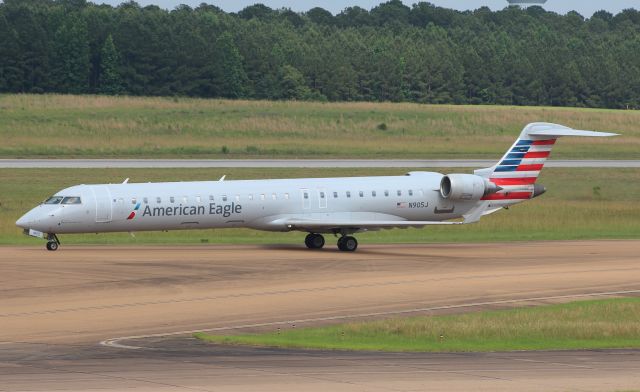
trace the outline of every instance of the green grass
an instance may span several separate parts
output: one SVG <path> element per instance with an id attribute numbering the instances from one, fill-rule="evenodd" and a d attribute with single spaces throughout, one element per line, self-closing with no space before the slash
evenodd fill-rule
<path id="1" fill-rule="evenodd" d="M 625 298 L 574 302 L 565 304 L 497 311 L 491 311 L 445 316 L 398 318 L 376 321 L 350 323 L 325 327 L 292 329 L 260 334 L 246 334 L 234 336 L 220 336 L 197 333 L 196 338 L 215 343 L 314 349 L 448 352 L 535 350 L 627 348 L 640 348 L 640 298 Z"/>
<path id="2" fill-rule="evenodd" d="M 549 168 L 543 170 L 540 180 L 549 190 L 543 196 L 483 218 L 478 224 L 450 227 L 430 227 L 422 229 L 388 230 L 358 234 L 361 243 L 483 242 L 488 241 L 619 238 L 623 239 L 640 238 L 640 169 L 569 169 Z M 58 190 L 75 184 L 106 183 L 119 183 L 128 176 L 134 182 L 194 180 L 212 180 L 226 174 L 229 179 L 377 175 L 397 175 L 405 172 L 401 169 L 46 169 L 0 169 L 0 244 L 42 244 L 40 240 L 24 236 L 14 223 L 21 215 Z M 209 230 L 136 233 L 135 239 L 126 233 L 73 235 L 62 236 L 63 243 L 99 244 L 104 243 L 139 244 L 170 243 L 289 243 L 302 244 L 303 233 L 273 233 L 242 229 Z M 453 169 L 454 172 L 469 172 L 463 169 Z M 442 172 L 452 172 L 443 168 Z"/>
<path id="3" fill-rule="evenodd" d="M 76 157 L 271 158 L 321 157 L 378 158 L 499 158 L 512 143 L 526 123 L 537 121 L 556 122 L 577 128 L 621 132 L 621 137 L 594 140 L 589 138 L 567 138 L 554 151 L 555 158 L 573 158 L 640 159 L 640 112 L 591 109 L 528 107 L 431 105 L 401 103 L 343 103 L 240 101 L 174 98 L 147 98 L 61 95 L 0 95 L 0 158 L 19 157 Z"/>

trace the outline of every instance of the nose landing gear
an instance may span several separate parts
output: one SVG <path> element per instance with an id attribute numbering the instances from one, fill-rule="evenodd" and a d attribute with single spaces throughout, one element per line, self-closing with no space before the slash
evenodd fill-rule
<path id="1" fill-rule="evenodd" d="M 50 251 L 55 251 L 59 248 L 60 242 L 56 234 L 48 234 L 47 240 L 46 249 Z"/>

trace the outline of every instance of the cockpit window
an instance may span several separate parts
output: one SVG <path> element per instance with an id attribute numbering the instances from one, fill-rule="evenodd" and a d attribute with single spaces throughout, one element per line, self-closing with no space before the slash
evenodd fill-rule
<path id="1" fill-rule="evenodd" d="M 63 199 L 63 197 L 61 196 L 53 196 L 44 201 L 44 204 L 52 204 L 50 205 L 56 204 L 60 204 L 60 203 Z"/>
<path id="2" fill-rule="evenodd" d="M 64 197 L 61 204 L 81 204 L 81 198 L 79 197 Z"/>

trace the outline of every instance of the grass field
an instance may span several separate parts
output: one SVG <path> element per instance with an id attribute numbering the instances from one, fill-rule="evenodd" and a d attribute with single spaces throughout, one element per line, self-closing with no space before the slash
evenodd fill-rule
<path id="1" fill-rule="evenodd" d="M 444 352 L 577 349 L 632 348 L 640 347 L 640 298 L 626 298 L 575 302 L 565 304 L 497 311 L 490 311 L 448 316 L 401 318 L 367 322 L 357 322 L 318 328 L 289 329 L 270 333 L 229 336 L 217 336 L 200 333 L 195 336 L 208 342 L 293 348 L 314 348 L 321 349 Z"/>
<path id="2" fill-rule="evenodd" d="M 359 234 L 360 243 L 403 243 L 575 239 L 612 238 L 640 238 L 640 169 L 570 169 L 548 168 L 543 171 L 539 181 L 550 189 L 543 196 L 483 218 L 478 224 L 450 227 L 430 227 L 423 229 L 389 230 Z M 0 169 L 0 244 L 42 244 L 42 241 L 24 236 L 14 224 L 18 217 L 57 191 L 68 186 L 85 183 L 119 183 L 128 176 L 132 182 L 194 180 L 215 180 L 225 173 L 228 179 L 377 175 L 397 175 L 405 172 L 401 169 L 48 169 Z M 170 243 L 291 243 L 302 244 L 303 233 L 272 233 L 241 229 L 210 230 L 137 233 L 135 238 L 125 233 L 110 234 L 62 235 L 62 243 L 112 243 L 135 244 Z M 466 172 L 463 168 L 452 172 Z"/>
<path id="3" fill-rule="evenodd" d="M 515 139 L 525 124 L 536 121 L 558 122 L 575 128 L 619 132 L 622 136 L 606 139 L 566 138 L 554 150 L 554 158 L 573 158 L 640 159 L 640 111 L 622 111 L 590 109 L 530 107 L 428 105 L 402 103 L 334 103 L 207 100 L 203 99 L 44 95 L 0 95 L 0 158 L 31 157 L 85 157 L 262 158 L 337 157 L 350 158 L 499 158 Z"/>

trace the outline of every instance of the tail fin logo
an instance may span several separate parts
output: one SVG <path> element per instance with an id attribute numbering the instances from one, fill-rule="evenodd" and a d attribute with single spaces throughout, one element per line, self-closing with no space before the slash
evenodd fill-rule
<path id="1" fill-rule="evenodd" d="M 131 220 L 135 218 L 136 214 L 136 211 L 139 210 L 141 203 L 137 203 L 133 210 L 129 215 L 127 218 L 127 220 Z"/>
<path id="2" fill-rule="evenodd" d="M 485 199 L 490 200 L 506 200 L 527 199 L 531 198 L 534 191 L 533 187 L 546 160 L 549 156 L 552 148 L 556 141 L 556 138 L 539 140 L 519 139 L 505 155 L 496 167 L 490 177 L 490 181 L 504 189 L 496 194 L 487 196 Z"/>
<path id="3" fill-rule="evenodd" d="M 499 192 L 486 196 L 483 200 L 510 200 L 511 205 L 514 201 L 521 199 L 527 199 L 540 194 L 544 191 L 538 186 L 536 191 L 536 181 L 557 139 L 564 136 L 606 137 L 618 135 L 614 133 L 598 132 L 572 129 L 568 127 L 550 123 L 539 122 L 528 124 L 522 131 L 518 139 L 504 155 L 498 164 L 487 168 L 477 169 L 473 173 L 487 179 L 503 189 Z"/>
<path id="4" fill-rule="evenodd" d="M 551 149 L 556 139 L 549 139 L 547 140 L 518 140 L 515 146 L 507 153 L 503 159 L 495 169 L 495 172 L 511 172 L 534 171 L 540 171 L 542 168 L 546 159 L 550 156 Z"/>

